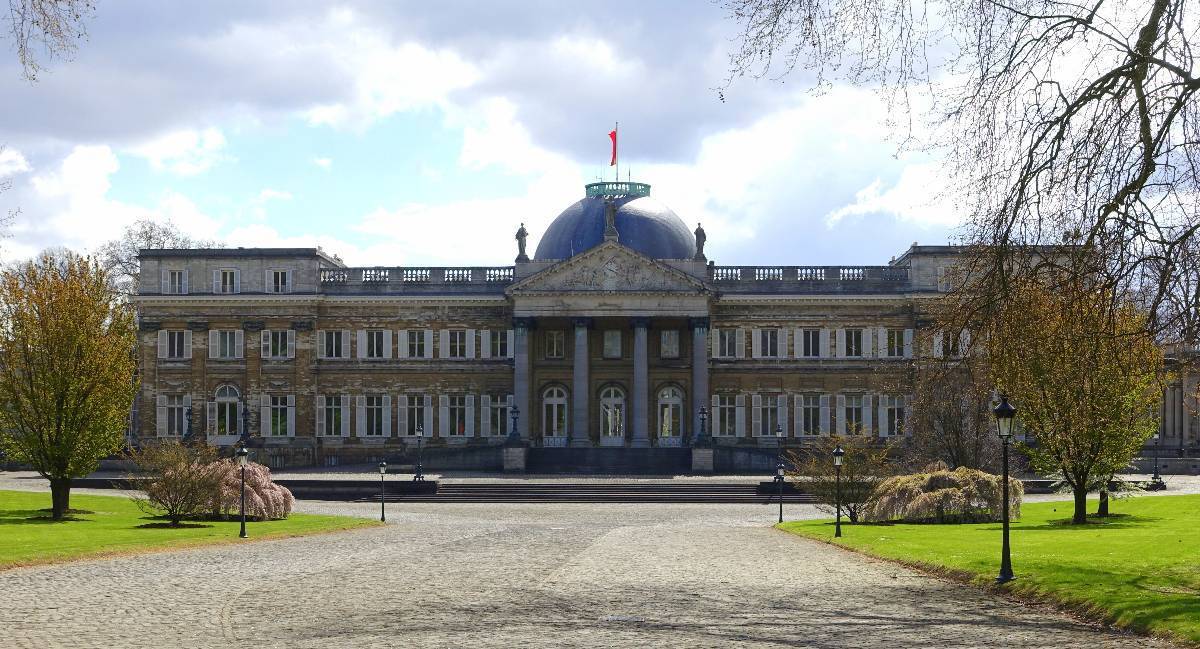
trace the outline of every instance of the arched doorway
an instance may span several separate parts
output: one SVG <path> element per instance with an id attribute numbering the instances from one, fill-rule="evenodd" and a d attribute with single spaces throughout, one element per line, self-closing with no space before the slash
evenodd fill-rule
<path id="1" fill-rule="evenodd" d="M 682 426 L 683 422 L 682 414 L 683 410 L 683 391 L 676 386 L 668 386 L 661 389 L 658 394 L 657 405 L 658 420 L 657 424 L 658 446 L 680 446 L 683 432 Z"/>
<path id="2" fill-rule="evenodd" d="M 603 387 L 600 394 L 600 445 L 605 446 L 622 446 L 625 440 L 626 420 L 626 399 L 624 390 L 616 385 Z"/>
<path id="3" fill-rule="evenodd" d="M 567 391 L 561 386 L 551 386 L 542 393 L 542 433 L 544 446 L 566 446 L 568 423 L 568 406 Z"/>

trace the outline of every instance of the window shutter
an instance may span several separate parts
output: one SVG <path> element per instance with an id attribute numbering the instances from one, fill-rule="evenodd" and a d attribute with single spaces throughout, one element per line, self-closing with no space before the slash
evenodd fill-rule
<path id="1" fill-rule="evenodd" d="M 756 437 L 760 435 L 761 429 L 761 408 L 762 404 L 761 395 L 757 394 L 753 394 L 751 400 L 751 406 L 752 436 Z"/>
<path id="2" fill-rule="evenodd" d="M 355 395 L 356 406 L 355 413 L 355 420 L 356 436 L 361 438 L 366 436 L 366 401 L 364 395 Z"/>
<path id="3" fill-rule="evenodd" d="M 322 359 L 327 358 L 325 350 L 326 334 L 325 330 L 316 330 L 316 344 L 317 358 Z"/>
<path id="4" fill-rule="evenodd" d="M 788 351 L 789 330 L 785 328 L 780 328 L 778 331 L 778 339 L 777 341 L 778 345 L 776 358 L 786 358 L 789 356 Z"/>
<path id="5" fill-rule="evenodd" d="M 946 291 L 947 282 L 945 276 L 946 272 L 946 268 L 943 266 L 937 268 L 937 289 L 940 293 Z"/>
<path id="6" fill-rule="evenodd" d="M 245 354 L 244 351 L 245 344 L 244 337 L 244 330 L 239 329 L 235 330 L 234 339 L 235 339 L 234 346 L 234 358 L 239 359 L 243 359 Z"/>
<path id="7" fill-rule="evenodd" d="M 293 290 L 292 272 L 290 269 L 285 272 L 285 284 L 284 291 L 289 293 Z"/>
<path id="8" fill-rule="evenodd" d="M 341 413 L 341 433 L 342 437 L 350 437 L 350 407 L 349 405 L 350 399 L 349 395 L 341 395 L 339 398 Z"/>
<path id="9" fill-rule="evenodd" d="M 913 340 L 913 329 L 905 329 L 903 335 L 903 343 L 904 347 L 903 352 L 904 358 L 909 358 L 910 360 L 913 356 L 913 350 L 912 346 Z"/>
<path id="10" fill-rule="evenodd" d="M 465 398 L 465 413 L 466 417 L 465 430 L 465 437 L 474 437 L 475 410 L 474 395 L 468 394 Z"/>
<path id="11" fill-rule="evenodd" d="M 450 358 L 450 338 L 448 329 L 442 329 L 439 333 L 439 356 L 444 359 Z"/>
<path id="12" fill-rule="evenodd" d="M 169 270 L 161 270 L 161 286 L 160 293 L 165 294 L 169 294 Z"/>
<path id="13" fill-rule="evenodd" d="M 409 357 L 408 337 L 408 330 L 404 329 L 396 330 L 397 358 L 401 359 L 405 359 Z"/>
<path id="14" fill-rule="evenodd" d="M 351 340 L 352 330 L 342 330 L 341 347 L 341 358 L 350 359 Z"/>
<path id="15" fill-rule="evenodd" d="M 220 271 L 215 269 L 212 273 L 212 292 L 215 294 L 220 292 Z"/>
<path id="16" fill-rule="evenodd" d="M 846 357 L 846 334 L 845 329 L 836 329 L 836 349 L 834 355 L 839 358 Z"/>
<path id="17" fill-rule="evenodd" d="M 217 403 L 213 401 L 206 402 L 206 433 L 211 436 L 216 434 L 217 412 Z"/>
<path id="18" fill-rule="evenodd" d="M 242 402 L 238 401 L 235 405 L 235 419 L 236 417 L 235 428 L 240 436 L 247 433 L 247 427 L 245 424 Z"/>
<path id="19" fill-rule="evenodd" d="M 827 328 L 820 329 L 819 341 L 820 345 L 819 354 L 820 358 L 828 358 L 832 357 L 831 342 L 831 330 Z"/>
<path id="20" fill-rule="evenodd" d="M 901 397 L 903 410 L 902 429 L 900 433 L 906 436 L 911 436 L 910 422 L 911 420 L 911 403 L 913 398 L 911 395 L 906 397 Z"/>
<path id="21" fill-rule="evenodd" d="M 424 358 L 430 359 L 434 358 L 433 341 L 434 338 L 432 329 L 426 329 L 424 332 Z M 430 428 L 426 428 L 427 434 L 432 436 L 432 431 Z"/>
<path id="22" fill-rule="evenodd" d="M 423 395 L 424 405 L 424 416 L 423 437 L 432 437 L 433 433 L 433 427 L 434 423 L 433 416 L 432 395 Z"/>
<path id="23" fill-rule="evenodd" d="M 156 396 L 156 431 L 158 436 L 163 436 L 167 435 L 167 397 L 163 393 Z"/>
<path id="24" fill-rule="evenodd" d="M 793 328 L 793 358 L 803 358 L 803 329 L 799 328 Z"/>
<path id="25" fill-rule="evenodd" d="M 836 398 L 836 409 L 837 431 L 839 435 L 846 435 L 845 396 L 839 394 Z"/>
<path id="26" fill-rule="evenodd" d="M 190 410 L 192 406 L 192 398 L 190 394 L 185 394 L 183 397 L 183 407 L 185 408 L 184 415 L 185 414 L 182 435 L 189 435 L 192 431 L 192 423 L 190 414 Z"/>
<path id="27" fill-rule="evenodd" d="M 264 393 L 260 397 L 260 411 L 259 432 L 260 436 L 265 437 L 269 436 L 270 432 L 270 396 Z"/>
<path id="28" fill-rule="evenodd" d="M 193 333 L 189 330 L 185 330 L 184 333 L 183 355 L 185 359 L 190 361 L 192 358 L 192 337 Z"/>
<path id="29" fill-rule="evenodd" d="M 793 436 L 798 437 L 806 434 L 802 427 L 803 417 L 803 395 L 798 394 L 793 396 L 793 410 L 794 414 L 793 429 Z"/>
<path id="30" fill-rule="evenodd" d="M 168 331 L 160 329 L 157 333 L 157 354 L 159 359 L 164 359 L 168 357 Z"/>
<path id="31" fill-rule="evenodd" d="M 873 399 L 871 394 L 863 394 L 862 421 L 862 433 L 867 436 L 871 436 L 873 429 L 873 416 L 872 418 L 873 409 L 872 405 Z"/>
<path id="32" fill-rule="evenodd" d="M 264 292 L 269 293 L 274 292 L 273 277 L 273 271 L 269 269 L 265 271 L 264 288 Z"/>
<path id="33" fill-rule="evenodd" d="M 208 335 L 208 358 L 213 359 L 217 358 L 219 350 L 218 339 L 219 332 L 216 330 L 209 330 Z"/>
<path id="34" fill-rule="evenodd" d="M 782 436 L 786 437 L 788 433 L 788 400 L 786 394 L 782 394 L 778 396 L 777 409 L 778 424 L 782 432 Z"/>
<path id="35" fill-rule="evenodd" d="M 889 345 L 889 339 L 888 328 L 881 327 L 876 329 L 876 356 L 881 357 L 887 356 L 889 352 L 888 343 Z"/>
<path id="36" fill-rule="evenodd" d="M 762 357 L 761 333 L 761 329 L 751 329 L 751 339 L 752 357 L 757 359 Z"/>
<path id="37" fill-rule="evenodd" d="M 711 347 L 711 358 L 721 358 L 719 345 L 720 335 L 720 330 L 716 328 L 711 328 L 710 333 L 711 339 L 710 343 Z"/>
<path id="38" fill-rule="evenodd" d="M 408 430 L 408 397 L 405 393 L 397 396 L 397 436 L 411 435 L 416 431 Z"/>
<path id="39" fill-rule="evenodd" d="M 234 269 L 234 293 L 240 293 L 240 270 Z"/>
<path id="40" fill-rule="evenodd" d="M 391 399 L 390 395 L 385 395 L 383 398 L 383 437 L 392 437 L 391 414 Z"/>
<path id="41" fill-rule="evenodd" d="M 489 437 L 492 433 L 490 420 L 492 407 L 490 395 L 480 395 L 480 437 Z M 494 433 L 498 435 L 502 432 L 498 430 Z"/>
<path id="42" fill-rule="evenodd" d="M 391 360 L 392 356 L 392 331 L 387 329 L 382 331 L 383 347 L 383 358 Z"/>
<path id="43" fill-rule="evenodd" d="M 746 424 L 745 417 L 745 394 L 738 394 L 735 398 L 735 415 L 736 435 L 739 437 L 744 437 Z"/>
<path id="44" fill-rule="evenodd" d="M 875 330 L 871 328 L 864 328 L 862 331 L 862 341 L 863 343 L 861 353 L 862 357 L 871 357 L 875 356 L 875 338 L 874 334 Z M 886 339 L 882 342 L 886 348 Z"/>
<path id="45" fill-rule="evenodd" d="M 514 330 L 510 329 L 506 331 L 507 339 L 507 358 L 515 358 L 515 334 Z"/>
<path id="46" fill-rule="evenodd" d="M 512 420 L 511 414 L 514 403 L 513 404 L 514 398 L 512 394 L 508 394 L 505 398 L 505 402 L 508 410 L 509 416 L 505 418 L 506 420 L 504 424 L 506 434 L 512 434 L 515 432 Z"/>
<path id="47" fill-rule="evenodd" d="M 296 331 L 289 329 L 287 332 L 287 358 L 294 359 L 296 351 Z"/>
<path id="48" fill-rule="evenodd" d="M 181 294 L 189 294 L 189 271 L 185 268 L 182 272 L 182 287 Z"/>
<path id="49" fill-rule="evenodd" d="M 830 425 L 830 400 L 829 395 L 822 394 L 819 398 L 820 410 L 820 428 L 819 433 L 823 435 L 827 435 L 831 432 Z"/>
<path id="50" fill-rule="evenodd" d="M 739 328 L 736 334 L 736 358 L 746 358 L 746 330 Z"/>
<path id="51" fill-rule="evenodd" d="M 331 433 L 326 430 L 326 397 L 319 395 L 316 398 L 315 432 L 318 437 L 323 437 Z"/>
<path id="52" fill-rule="evenodd" d="M 473 328 L 466 331 L 466 344 L 465 357 L 468 359 L 474 359 L 476 356 L 475 350 L 476 332 Z"/>
<path id="53" fill-rule="evenodd" d="M 936 358 L 943 358 L 943 333 L 939 331 L 934 334 L 933 339 L 933 356 Z"/>
<path id="54" fill-rule="evenodd" d="M 261 358 L 265 359 L 271 357 L 270 342 L 270 337 L 271 331 L 265 329 L 260 332 L 261 340 Z"/>
<path id="55" fill-rule="evenodd" d="M 880 395 L 877 408 L 878 414 L 879 437 L 886 437 L 897 432 L 891 429 L 891 422 L 888 417 L 888 408 L 891 397 Z"/>
<path id="56" fill-rule="evenodd" d="M 439 429 L 440 435 L 444 438 L 449 436 L 449 400 L 447 395 L 441 395 L 439 398 Z"/>
<path id="57" fill-rule="evenodd" d="M 357 330 L 357 358 L 361 359 L 366 358 L 367 350 L 367 339 L 366 330 Z"/>
<path id="58" fill-rule="evenodd" d="M 294 394 L 289 394 L 287 397 L 287 435 L 294 437 L 296 433 L 295 417 L 296 413 L 296 403 Z"/>
<path id="59" fill-rule="evenodd" d="M 486 330 L 480 330 L 480 358 L 487 359 L 491 357 L 491 341 L 492 331 L 484 329 Z M 496 332 L 499 334 L 503 332 Z"/>
<path id="60" fill-rule="evenodd" d="M 964 329 L 960 334 L 959 345 L 960 351 L 960 355 L 965 356 L 969 350 L 971 339 L 971 334 L 969 330 Z"/>

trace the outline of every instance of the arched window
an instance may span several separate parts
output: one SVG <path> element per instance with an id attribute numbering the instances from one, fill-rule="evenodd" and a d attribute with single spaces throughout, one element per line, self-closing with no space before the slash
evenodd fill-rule
<path id="1" fill-rule="evenodd" d="M 567 396 L 566 390 L 561 387 L 555 386 L 547 389 L 543 392 L 543 413 L 542 428 L 544 437 L 559 437 L 566 436 L 568 411 Z"/>
<path id="2" fill-rule="evenodd" d="M 602 437 L 623 437 L 625 429 L 625 393 L 621 388 L 614 386 L 607 386 L 600 393 L 600 424 Z"/>
<path id="3" fill-rule="evenodd" d="M 231 385 L 223 385 L 215 391 L 215 401 L 209 404 L 208 409 L 209 425 L 208 429 L 211 434 L 221 436 L 230 436 L 240 434 L 241 405 L 237 388 Z"/>
<path id="4" fill-rule="evenodd" d="M 658 438 L 676 438 L 682 435 L 682 417 L 683 395 L 682 390 L 674 386 L 669 386 L 660 390 L 658 394 Z"/>

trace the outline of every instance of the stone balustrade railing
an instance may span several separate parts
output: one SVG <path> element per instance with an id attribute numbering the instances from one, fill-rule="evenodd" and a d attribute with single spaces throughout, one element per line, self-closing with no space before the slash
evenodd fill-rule
<path id="1" fill-rule="evenodd" d="M 329 268 L 320 270 L 320 282 L 322 286 L 389 285 L 482 284 L 510 284 L 514 278 L 514 267 L 366 267 L 364 268 Z"/>
<path id="2" fill-rule="evenodd" d="M 891 266 L 712 266 L 709 280 L 719 285 L 793 282 L 808 283 L 851 283 L 862 282 L 900 284 L 907 283 L 909 279 L 908 268 Z"/>

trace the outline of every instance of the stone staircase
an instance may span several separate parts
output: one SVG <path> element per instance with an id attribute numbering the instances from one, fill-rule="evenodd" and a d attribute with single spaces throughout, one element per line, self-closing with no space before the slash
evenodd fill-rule
<path id="1" fill-rule="evenodd" d="M 762 504 L 779 501 L 773 483 L 733 483 L 685 482 L 677 483 L 650 481 L 639 482 L 547 483 L 512 481 L 484 483 L 440 483 L 436 493 L 410 494 L 386 494 L 387 502 L 493 503 L 685 503 Z M 784 503 L 814 503 L 813 496 L 797 491 L 789 484 L 784 493 Z M 360 502 L 378 502 L 378 495 L 373 498 L 361 498 Z"/>

